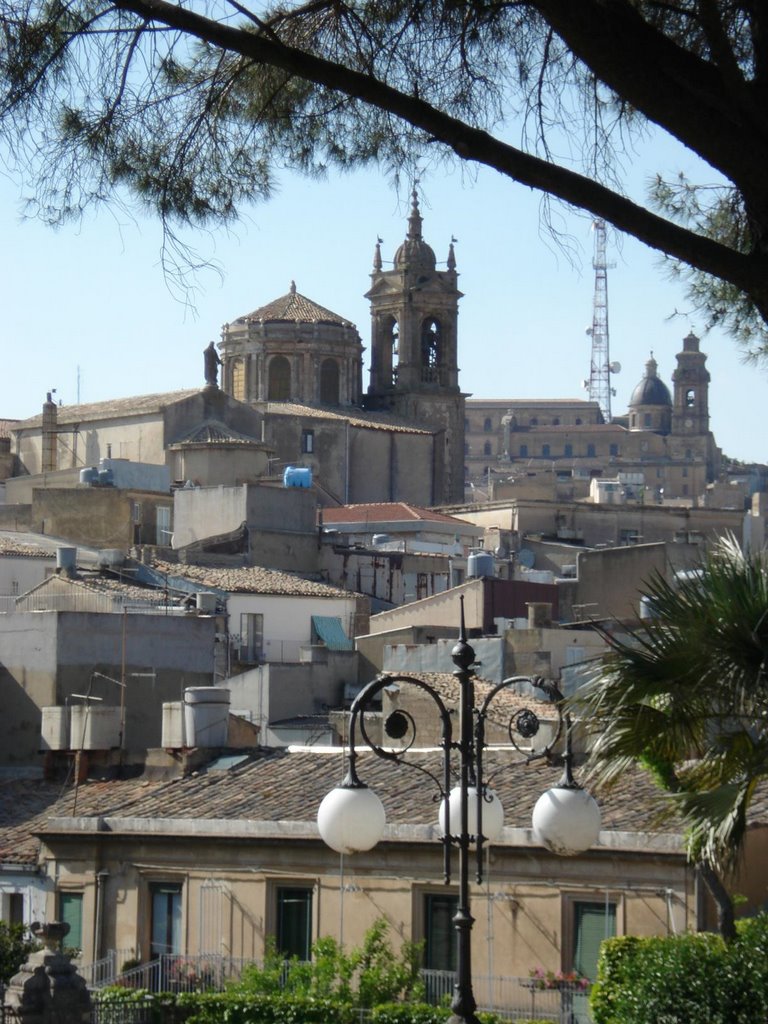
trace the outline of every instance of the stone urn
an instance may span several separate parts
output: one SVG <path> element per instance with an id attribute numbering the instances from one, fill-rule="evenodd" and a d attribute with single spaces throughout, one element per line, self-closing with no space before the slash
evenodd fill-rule
<path id="1" fill-rule="evenodd" d="M 91 999 L 84 978 L 78 974 L 69 957 L 61 951 L 61 942 L 71 929 L 67 922 L 35 923 L 31 925 L 32 934 L 43 944 L 43 948 L 31 954 L 11 981 L 6 991 L 6 1006 L 14 1010 L 22 1024 L 91 1024 Z"/>

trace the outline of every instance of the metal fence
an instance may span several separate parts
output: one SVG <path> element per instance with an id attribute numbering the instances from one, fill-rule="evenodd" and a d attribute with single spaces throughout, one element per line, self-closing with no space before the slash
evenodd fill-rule
<path id="1" fill-rule="evenodd" d="M 183 956 L 164 954 L 152 962 L 110 975 L 109 966 L 110 956 L 80 971 L 95 992 L 107 985 L 117 985 L 156 993 L 165 992 L 223 991 L 229 983 L 240 979 L 244 967 L 254 964 L 252 959 L 226 957 L 218 955 Z M 507 976 L 475 975 L 473 979 L 473 990 L 479 1009 L 494 1012 L 511 1021 L 533 1018 L 558 1024 L 588 1024 L 591 1020 L 588 1007 L 589 988 L 576 983 L 557 982 L 555 987 L 546 987 L 547 983 L 536 979 Z M 422 970 L 426 1001 L 435 1005 L 450 1004 L 456 975 L 451 971 Z M 129 1013 L 126 1019 L 97 1016 L 93 1024 L 146 1024 L 141 1015 L 132 1018 Z M 115 966 L 122 958 L 116 953 L 110 955 Z M 103 1013 L 107 1013 L 115 1005 L 111 1003 L 104 1006 Z M 285 963 L 285 976 L 290 972 L 291 963 Z M 123 1011 L 115 1008 L 118 1015 Z"/>

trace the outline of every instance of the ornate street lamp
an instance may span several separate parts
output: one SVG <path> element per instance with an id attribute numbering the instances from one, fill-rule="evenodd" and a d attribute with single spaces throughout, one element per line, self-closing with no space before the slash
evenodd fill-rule
<path id="1" fill-rule="evenodd" d="M 443 845 L 445 883 L 451 882 L 451 846 L 459 849 L 459 896 L 454 922 L 457 938 L 457 966 L 450 1024 L 478 1024 L 471 972 L 471 931 L 474 920 L 470 914 L 469 863 L 474 848 L 476 882 L 483 881 L 483 846 L 500 836 L 503 826 L 503 810 L 484 773 L 484 751 L 490 748 L 485 737 L 489 707 L 498 693 L 524 680 L 553 697 L 558 726 L 549 742 L 538 751 L 524 750 L 520 743 L 533 738 L 539 730 L 539 719 L 532 709 L 519 710 L 509 721 L 508 732 L 512 745 L 526 763 L 550 756 L 564 731 L 564 773 L 558 783 L 539 798 L 533 810 L 533 832 L 540 843 L 557 854 L 571 855 L 584 851 L 596 843 L 600 828 L 600 811 L 594 799 L 573 780 L 570 717 L 561 709 L 563 695 L 551 681 L 520 676 L 509 678 L 493 687 L 479 706 L 475 705 L 473 677 L 474 650 L 466 641 L 462 598 L 460 638 L 451 651 L 459 688 L 459 735 L 454 740 L 452 714 L 434 688 L 422 680 L 404 675 L 381 675 L 364 687 L 352 704 L 349 734 L 348 771 L 343 783 L 326 795 L 318 811 L 318 827 L 324 842 L 339 853 L 348 854 L 372 849 L 384 834 L 385 816 L 381 799 L 358 778 L 356 736 L 358 727 L 365 745 L 384 760 L 409 765 L 405 755 L 415 741 L 416 723 L 407 710 L 393 710 L 384 723 L 385 735 L 401 745 L 396 749 L 373 741 L 366 727 L 365 713 L 375 712 L 374 702 L 385 687 L 403 683 L 413 685 L 433 699 L 441 724 L 442 777 L 418 767 L 436 783 L 441 798 L 438 827 Z M 458 752 L 458 784 L 453 784 L 453 763 Z"/>

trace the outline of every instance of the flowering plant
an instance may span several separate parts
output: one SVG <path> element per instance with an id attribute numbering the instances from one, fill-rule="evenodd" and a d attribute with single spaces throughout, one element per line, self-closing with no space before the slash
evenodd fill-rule
<path id="1" fill-rule="evenodd" d="M 587 990 L 591 983 L 589 979 L 576 970 L 564 971 L 545 971 L 541 966 L 529 970 L 529 976 L 532 980 L 532 987 L 538 989 L 561 989 L 570 987 L 579 990 Z"/>
<path id="2" fill-rule="evenodd" d="M 192 958 L 188 959 L 178 958 L 171 963 L 168 974 L 168 978 L 173 984 L 188 990 L 203 990 L 212 988 L 215 976 L 215 970 L 212 964 Z"/>

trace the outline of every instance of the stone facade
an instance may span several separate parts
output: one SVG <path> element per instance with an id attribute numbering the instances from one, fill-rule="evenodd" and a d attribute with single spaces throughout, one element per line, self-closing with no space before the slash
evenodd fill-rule
<path id="1" fill-rule="evenodd" d="M 573 400 L 495 400 L 473 399 L 467 400 L 465 465 L 468 481 L 487 488 L 493 482 L 520 479 L 527 473 L 547 469 L 576 489 L 594 476 L 615 477 L 621 473 L 642 476 L 645 500 L 698 499 L 721 472 L 721 453 L 709 428 L 708 395 L 710 376 L 705 366 L 706 357 L 699 349 L 699 339 L 691 333 L 684 340 L 673 376 L 673 395 L 658 375 L 657 361 L 651 356 L 646 365 L 645 373 L 631 395 L 628 414 L 605 424 L 597 402 Z"/>

